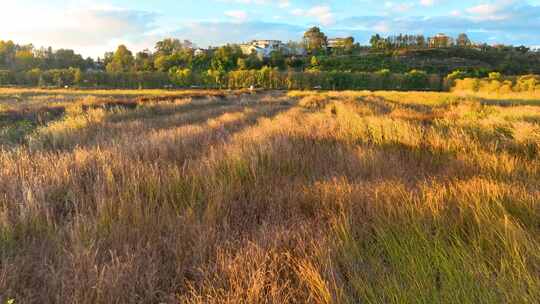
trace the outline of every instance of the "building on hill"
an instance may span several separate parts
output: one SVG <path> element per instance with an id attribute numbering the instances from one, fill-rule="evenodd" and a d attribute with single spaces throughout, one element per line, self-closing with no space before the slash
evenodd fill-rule
<path id="1" fill-rule="evenodd" d="M 200 56 L 206 54 L 206 50 L 199 48 L 197 49 L 195 49 L 194 52 L 194 56 Z"/>
<path id="2" fill-rule="evenodd" d="M 254 40 L 248 43 L 242 44 L 241 43 L 240 47 L 242 51 L 245 55 L 249 55 L 255 52 L 259 58 L 269 58 L 272 52 L 277 51 L 281 51 L 285 56 L 302 55 L 306 52 L 302 49 L 293 49 L 289 47 L 280 40 Z"/>
<path id="3" fill-rule="evenodd" d="M 347 46 L 351 46 L 354 44 L 354 40 L 352 37 L 349 37 L 345 38 L 331 38 L 327 40 L 327 48 L 331 49 L 340 48 L 346 48 Z"/>
<path id="4" fill-rule="evenodd" d="M 428 39 L 428 43 L 430 48 L 443 48 L 450 47 L 454 44 L 453 40 L 454 39 L 449 36 L 443 33 L 440 33 Z"/>
<path id="5" fill-rule="evenodd" d="M 263 48 L 272 48 L 276 49 L 286 46 L 279 40 L 254 40 L 250 43 L 253 45 Z"/>
<path id="6" fill-rule="evenodd" d="M 242 51 L 245 55 L 249 55 L 255 53 L 261 58 L 268 58 L 273 51 L 277 51 L 286 47 L 281 41 L 277 40 L 254 40 L 248 43 L 242 44 L 241 43 L 240 47 Z"/>

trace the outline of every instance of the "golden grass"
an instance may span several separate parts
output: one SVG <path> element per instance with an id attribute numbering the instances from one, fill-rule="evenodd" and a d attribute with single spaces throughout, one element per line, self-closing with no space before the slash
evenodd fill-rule
<path id="1" fill-rule="evenodd" d="M 0 88 L 0 95 L 22 95 L 26 96 L 41 95 L 47 96 L 56 95 L 74 95 L 78 96 L 82 95 L 84 96 L 88 95 L 103 96 L 202 96 L 223 95 L 225 91 L 208 89 L 186 90 L 172 90 L 150 89 L 135 90 L 133 89 L 54 89 L 32 88 Z M 236 90 L 231 92 L 246 92 L 249 90 Z"/>
<path id="2" fill-rule="evenodd" d="M 19 101 L 6 100 L 0 114 L 0 287 L 0 303 L 13 299 L 17 303 L 452 303 L 539 303 L 540 291 L 540 109 L 533 105 L 488 104 L 483 98 L 444 93 L 362 92 L 290 92 L 203 98 L 177 91 L 172 98 L 141 99 L 111 94 L 80 99 L 56 95 L 30 95 Z"/>

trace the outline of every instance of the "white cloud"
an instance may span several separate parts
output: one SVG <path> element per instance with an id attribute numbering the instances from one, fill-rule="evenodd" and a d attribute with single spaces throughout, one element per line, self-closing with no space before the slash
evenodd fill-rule
<path id="1" fill-rule="evenodd" d="M 385 2 L 385 7 L 390 10 L 400 12 L 406 12 L 411 10 L 414 6 L 412 3 L 401 3 L 397 4 L 393 2 L 387 1 L 389 2 Z"/>
<path id="2" fill-rule="evenodd" d="M 113 49 L 120 43 L 141 43 L 154 28 L 153 24 L 157 15 L 153 13 L 109 7 L 97 7 L 57 10 L 46 7 L 18 7 L 14 6 L 0 13 L 0 27 L 3 39 L 10 39 L 22 43 L 32 43 L 37 46 L 47 46 L 51 45 L 57 48 L 73 48 L 88 56 L 102 55 L 105 51 Z M 20 22 L 21 15 L 26 20 L 32 20 L 32 22 Z"/>
<path id="3" fill-rule="evenodd" d="M 374 25 L 373 28 L 376 32 L 386 33 L 390 32 L 390 27 L 388 23 L 386 22 L 379 22 Z"/>
<path id="4" fill-rule="evenodd" d="M 274 23 L 249 21 L 245 23 L 223 22 L 193 22 L 185 24 L 179 29 L 173 33 L 173 36 L 188 37 L 192 37 L 197 44 L 204 47 L 210 45 L 215 46 L 230 43 L 240 43 L 257 39 L 277 39 L 286 41 L 289 40 L 297 40 L 301 38 L 306 29 L 305 27 L 281 23 Z"/>
<path id="5" fill-rule="evenodd" d="M 314 18 L 323 25 L 332 25 L 335 21 L 334 15 L 329 6 L 315 6 L 311 8 L 306 10 L 300 9 L 296 9 L 291 12 L 294 15 L 298 16 L 302 16 Z"/>
<path id="6" fill-rule="evenodd" d="M 246 12 L 242 10 L 231 10 L 225 12 L 225 15 L 233 19 L 234 22 L 245 22 L 248 18 L 248 16 Z"/>
<path id="7" fill-rule="evenodd" d="M 281 8 L 287 8 L 291 6 L 291 4 L 289 0 L 282 0 L 278 1 L 278 6 Z"/>
<path id="8" fill-rule="evenodd" d="M 268 4 L 276 4 L 278 7 L 282 8 L 286 8 L 290 6 L 291 5 L 290 0 L 218 0 L 221 2 L 231 3 L 246 4 L 255 4 L 259 5 Z"/>
<path id="9" fill-rule="evenodd" d="M 470 14 L 471 17 L 477 20 L 494 20 L 494 21 L 507 19 L 507 18 L 511 17 L 509 13 L 518 3 L 514 0 L 500 0 L 492 3 L 483 3 L 466 9 L 466 12 Z"/>
<path id="10" fill-rule="evenodd" d="M 433 6 L 435 4 L 435 0 L 420 0 L 420 5 L 425 6 Z"/>

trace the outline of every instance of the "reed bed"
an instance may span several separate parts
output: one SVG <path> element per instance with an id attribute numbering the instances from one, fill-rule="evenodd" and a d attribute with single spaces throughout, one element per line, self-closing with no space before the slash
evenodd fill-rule
<path id="1" fill-rule="evenodd" d="M 139 99 L 98 94 L 85 98 L 29 96 L 20 101 L 5 101 L 0 111 L 0 302 L 23 303 L 456 303 L 539 303 L 540 295 L 540 107 L 523 99 L 515 104 L 491 104 L 480 97 L 443 93 L 360 92 L 278 92 L 201 97 L 175 92 L 175 98 Z"/>

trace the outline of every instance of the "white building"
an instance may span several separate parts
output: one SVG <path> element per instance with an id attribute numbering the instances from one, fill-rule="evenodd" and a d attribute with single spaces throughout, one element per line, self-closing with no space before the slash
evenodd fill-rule
<path id="1" fill-rule="evenodd" d="M 454 43 L 453 38 L 443 33 L 440 33 L 428 39 L 428 43 L 430 48 L 443 48 L 452 46 Z"/>
<path id="2" fill-rule="evenodd" d="M 327 40 L 327 47 L 330 48 L 343 48 L 346 44 L 348 38 L 331 38 Z"/>
<path id="3" fill-rule="evenodd" d="M 268 58 L 273 51 L 277 51 L 286 47 L 281 41 L 277 40 L 254 40 L 248 43 L 240 45 L 241 49 L 244 54 L 249 55 L 254 52 L 261 58 Z"/>
<path id="4" fill-rule="evenodd" d="M 259 58 L 269 58 L 272 52 L 277 51 L 281 51 L 285 55 L 303 55 L 305 52 L 305 50 L 298 50 L 289 48 L 286 44 L 279 40 L 254 40 L 248 43 L 240 45 L 241 50 L 245 55 L 249 55 L 255 52 Z"/>
<path id="5" fill-rule="evenodd" d="M 205 54 L 207 52 L 204 50 L 199 48 L 199 49 L 194 50 L 194 56 L 200 56 Z"/>

